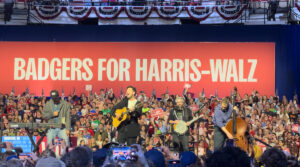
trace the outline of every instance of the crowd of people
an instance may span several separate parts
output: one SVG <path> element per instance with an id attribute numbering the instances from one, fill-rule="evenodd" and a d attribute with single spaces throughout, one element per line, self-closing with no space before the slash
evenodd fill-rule
<path id="1" fill-rule="evenodd" d="M 170 113 L 176 104 L 176 98 L 182 96 L 185 100 L 185 106 L 191 109 L 193 117 L 201 115 L 203 119 L 200 119 L 189 126 L 189 151 L 193 152 L 196 157 L 203 161 L 217 152 L 214 152 L 214 128 L 213 119 L 215 108 L 221 103 L 221 98 L 214 96 L 207 97 L 201 92 L 196 97 L 186 89 L 182 95 L 171 95 L 167 92 L 158 99 L 155 95 L 147 96 L 142 90 L 136 96 L 138 101 L 142 103 L 142 114 L 137 121 L 140 126 L 140 134 L 135 142 L 143 147 L 141 147 L 144 152 L 159 148 L 164 148 L 176 153 L 181 152 L 173 143 L 173 139 L 171 133 L 171 125 L 168 120 Z M 244 118 L 248 126 L 248 131 L 251 137 L 253 149 L 255 153 L 254 160 L 257 165 L 262 159 L 262 154 L 270 147 L 278 148 L 291 157 L 299 157 L 300 144 L 299 131 L 300 118 L 299 113 L 300 107 L 296 94 L 293 99 L 288 101 L 287 97 L 269 96 L 265 96 L 254 90 L 251 94 L 237 95 L 235 103 L 237 107 L 237 116 Z M 113 142 L 117 142 L 118 133 L 112 125 L 112 115 L 111 111 L 114 106 L 122 100 L 122 96 L 116 97 L 112 89 L 101 89 L 99 92 L 70 96 L 60 97 L 70 104 L 71 108 L 71 126 L 69 134 L 72 147 L 81 148 L 89 147 L 93 152 L 103 148 L 108 144 Z M 9 127 L 9 122 L 29 123 L 33 122 L 40 123 L 46 123 L 42 113 L 46 103 L 50 99 L 45 96 L 37 97 L 33 94 L 25 93 L 17 96 L 13 94 L 0 94 L 1 117 L 4 123 L 3 136 L 27 136 L 25 129 L 13 129 Z M 46 129 L 34 129 L 34 135 L 37 136 Z M 232 100 L 230 94 L 228 99 Z"/>

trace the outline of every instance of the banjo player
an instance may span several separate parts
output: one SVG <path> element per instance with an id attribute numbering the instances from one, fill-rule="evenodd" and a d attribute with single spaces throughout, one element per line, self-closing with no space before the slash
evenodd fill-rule
<path id="1" fill-rule="evenodd" d="M 193 119 L 192 112 L 190 109 L 184 106 L 185 102 L 184 103 L 184 98 L 180 97 L 176 98 L 176 105 L 173 110 L 171 110 L 168 120 L 169 122 L 172 126 L 172 135 L 174 147 L 179 149 L 178 151 L 181 152 L 180 147 L 181 145 L 183 149 L 183 152 L 189 150 L 188 146 L 189 136 L 189 131 L 187 131 L 183 134 L 179 134 L 175 132 L 174 133 L 174 129 L 173 125 L 178 123 L 181 120 L 188 123 L 186 123 L 186 127 L 187 126 L 191 125 L 187 122 L 189 121 L 191 121 Z"/>

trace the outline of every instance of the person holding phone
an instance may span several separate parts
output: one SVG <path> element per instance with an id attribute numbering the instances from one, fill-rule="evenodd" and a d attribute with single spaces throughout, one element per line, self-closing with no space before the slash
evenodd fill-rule
<path id="1" fill-rule="evenodd" d="M 53 145 L 52 140 L 56 138 L 56 136 L 57 136 L 62 139 L 66 142 L 67 146 L 69 146 L 69 139 L 68 135 L 70 131 L 71 124 L 70 107 L 69 103 L 61 99 L 57 90 L 52 90 L 50 93 L 50 97 L 51 97 L 50 101 L 47 102 L 44 108 L 42 113 L 44 118 L 46 119 L 48 123 L 53 123 L 62 124 L 62 128 L 50 128 L 47 133 L 47 145 L 48 147 L 52 145 Z"/>

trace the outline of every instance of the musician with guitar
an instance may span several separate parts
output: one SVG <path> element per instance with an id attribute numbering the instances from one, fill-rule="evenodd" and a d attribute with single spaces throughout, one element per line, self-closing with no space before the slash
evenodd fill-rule
<path id="1" fill-rule="evenodd" d="M 168 121 L 170 124 L 175 126 L 172 126 L 172 135 L 174 146 L 178 148 L 180 147 L 180 144 L 183 148 L 183 151 L 187 151 L 189 150 L 188 145 L 189 134 L 188 127 L 192 123 L 188 122 L 191 121 L 193 119 L 192 112 L 190 109 L 184 106 L 184 100 L 182 97 L 178 97 L 176 100 L 176 105 L 174 109 L 172 110 L 171 111 L 169 116 Z M 176 130 L 176 126 L 178 124 L 183 121 L 187 128 L 187 130 L 181 131 L 184 133 L 178 133 L 174 130 Z"/>
<path id="2" fill-rule="evenodd" d="M 70 105 L 65 101 L 61 99 L 57 90 L 52 90 L 50 93 L 50 97 L 51 97 L 50 101 L 47 102 L 44 108 L 42 114 L 44 119 L 45 118 L 49 124 L 50 123 L 62 124 L 61 128 L 52 128 L 48 130 L 47 135 L 47 143 L 48 147 L 52 146 L 52 140 L 56 138 L 57 135 L 60 138 L 64 139 L 65 142 L 68 147 L 69 145 L 69 139 L 68 135 L 70 131 L 71 124 L 70 109 Z"/>
<path id="3" fill-rule="evenodd" d="M 112 108 L 113 121 L 113 125 L 116 129 L 117 127 L 118 135 L 118 142 L 121 144 L 125 144 L 125 143 L 129 146 L 136 143 L 137 139 L 137 136 L 141 135 L 140 134 L 140 126 L 138 123 L 138 119 L 142 113 L 142 103 L 138 101 L 137 100 L 135 96 L 137 91 L 135 87 L 131 86 L 128 86 L 126 92 L 126 96 L 116 105 Z"/>
<path id="4" fill-rule="evenodd" d="M 230 103 L 229 105 L 229 100 L 226 96 L 224 99 L 223 97 L 221 104 L 218 105 L 215 109 L 213 120 L 214 125 L 214 151 L 216 151 L 222 148 L 223 148 L 226 138 L 231 139 L 233 139 L 233 135 L 224 127 L 231 118 L 231 115 L 233 111 L 233 107 Z"/>

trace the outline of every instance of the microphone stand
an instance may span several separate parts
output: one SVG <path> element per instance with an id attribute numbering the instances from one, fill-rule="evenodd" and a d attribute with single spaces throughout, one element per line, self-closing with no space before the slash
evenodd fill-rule
<path id="1" fill-rule="evenodd" d="M 4 129 L 3 122 L 3 117 L 1 114 L 0 123 L 0 143 L 2 143 L 3 129 Z M 0 147 L 0 153 L 2 153 L 2 149 Z"/>
<path id="2" fill-rule="evenodd" d="M 112 136 L 113 130 L 112 131 L 113 127 L 112 122 L 110 117 L 110 129 L 109 134 L 110 132 L 109 136 L 110 134 L 110 142 L 111 144 L 114 136 L 115 138 L 115 134 L 113 135 Z"/>
<path id="3" fill-rule="evenodd" d="M 196 140 L 198 144 L 196 149 L 197 155 L 197 157 L 199 157 L 199 153 L 198 150 L 200 143 L 199 138 L 200 134 L 199 133 L 200 123 L 200 119 L 202 120 L 202 118 L 199 119 L 197 121 L 197 128 L 196 126 L 197 132 L 197 140 Z M 199 110 L 197 111 L 198 115 L 199 117 L 201 113 L 199 112 L 202 111 L 203 107 L 207 104 L 205 103 L 203 103 L 200 107 L 199 105 Z M 195 142 L 194 145 L 195 147 Z"/>
<path id="4" fill-rule="evenodd" d="M 200 125 L 199 127 L 200 121 L 200 119 L 198 119 L 197 122 L 197 128 L 196 126 L 197 132 L 197 140 L 196 140 L 198 144 L 196 149 L 197 155 L 197 157 L 199 157 L 199 153 L 198 150 L 200 142 L 199 141 L 199 134 L 200 136 L 199 131 Z M 199 115 L 197 116 L 200 116 L 200 112 Z M 195 144 L 195 143 L 194 142 L 194 144 Z"/>

